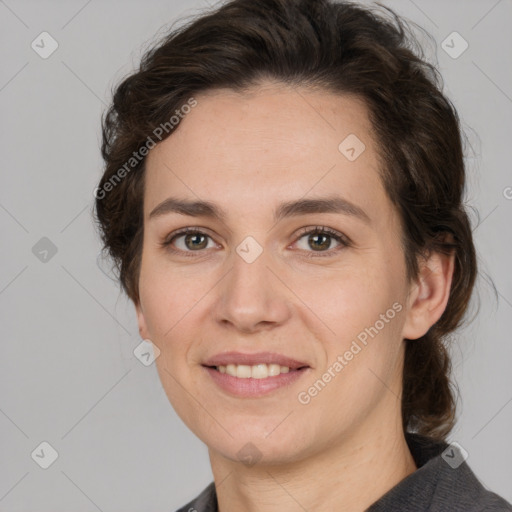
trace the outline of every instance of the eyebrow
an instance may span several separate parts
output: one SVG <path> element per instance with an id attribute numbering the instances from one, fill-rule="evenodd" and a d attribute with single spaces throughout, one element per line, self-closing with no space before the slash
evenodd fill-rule
<path id="1" fill-rule="evenodd" d="M 274 222 L 278 222 L 284 218 L 292 217 L 309 214 L 322 213 L 334 213 L 348 215 L 359 219 L 370 225 L 371 220 L 367 213 L 358 206 L 339 196 L 334 197 L 303 199 L 281 203 L 274 211 Z M 169 197 L 155 207 L 149 215 L 150 219 L 172 213 L 194 217 L 204 217 L 216 219 L 225 223 L 227 219 L 227 213 L 215 204 L 208 201 L 193 201 L 171 197 Z"/>

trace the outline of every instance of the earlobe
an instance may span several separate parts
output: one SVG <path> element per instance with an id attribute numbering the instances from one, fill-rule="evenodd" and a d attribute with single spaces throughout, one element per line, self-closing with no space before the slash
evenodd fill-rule
<path id="1" fill-rule="evenodd" d="M 145 318 L 140 301 L 135 305 L 135 306 L 138 324 L 139 329 L 139 333 L 142 339 L 150 339 L 149 333 L 147 327 Z"/>
<path id="2" fill-rule="evenodd" d="M 426 334 L 430 327 L 436 323 L 443 314 L 449 299 L 454 268 L 455 254 L 453 250 L 448 254 L 432 253 L 428 259 L 421 262 L 419 274 L 415 282 L 411 283 L 407 315 L 402 332 L 402 337 L 406 339 L 417 339 Z"/>

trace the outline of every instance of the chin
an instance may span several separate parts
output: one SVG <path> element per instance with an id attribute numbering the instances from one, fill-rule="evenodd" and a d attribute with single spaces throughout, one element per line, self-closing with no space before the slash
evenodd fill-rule
<path id="1" fill-rule="evenodd" d="M 232 437 L 226 435 L 214 437 L 210 436 L 198 436 L 208 447 L 210 451 L 234 462 L 241 462 L 247 466 L 260 465 L 280 465 L 295 462 L 305 457 L 308 450 L 304 450 L 303 446 L 299 445 L 299 440 L 304 438 L 298 433 L 284 429 L 279 433 L 279 427 L 268 436 L 268 431 L 262 424 L 260 428 L 243 429 L 243 433 L 234 429 L 229 430 L 229 425 L 225 425 Z"/>
<path id="2" fill-rule="evenodd" d="M 288 445 L 283 445 L 283 443 L 270 443 L 266 440 L 248 438 L 244 440 L 240 439 L 223 444 L 208 445 L 209 451 L 217 454 L 227 459 L 237 463 L 241 463 L 248 467 L 257 466 L 271 466 L 284 465 L 288 463 L 294 463 L 301 458 L 296 446 Z"/>

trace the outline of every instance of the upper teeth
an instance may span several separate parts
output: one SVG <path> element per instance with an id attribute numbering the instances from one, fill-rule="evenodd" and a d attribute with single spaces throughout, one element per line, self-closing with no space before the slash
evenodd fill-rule
<path id="1" fill-rule="evenodd" d="M 289 367 L 285 366 L 281 366 L 278 364 L 271 364 L 243 365 L 229 364 L 226 366 L 221 365 L 216 367 L 220 373 L 226 373 L 229 375 L 240 378 L 250 378 L 263 379 L 272 376 L 276 376 L 282 373 L 289 373 Z"/>

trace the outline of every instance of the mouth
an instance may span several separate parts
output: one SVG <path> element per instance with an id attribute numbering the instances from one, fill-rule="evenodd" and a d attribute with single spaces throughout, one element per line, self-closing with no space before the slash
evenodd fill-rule
<path id="1" fill-rule="evenodd" d="M 308 364 L 281 355 L 272 353 L 246 354 L 232 352 L 220 354 L 208 360 L 202 366 L 211 379 L 219 389 L 231 396 L 246 398 L 254 398 L 263 396 L 291 386 L 313 370 Z"/>
<path id="2" fill-rule="evenodd" d="M 310 367 L 306 365 L 295 368 L 291 368 L 288 366 L 284 366 L 275 363 L 271 364 L 259 363 L 254 365 L 238 364 L 233 364 L 209 366 L 204 366 L 223 374 L 240 379 L 265 379 L 274 377 L 292 372 L 300 371 Z"/>

